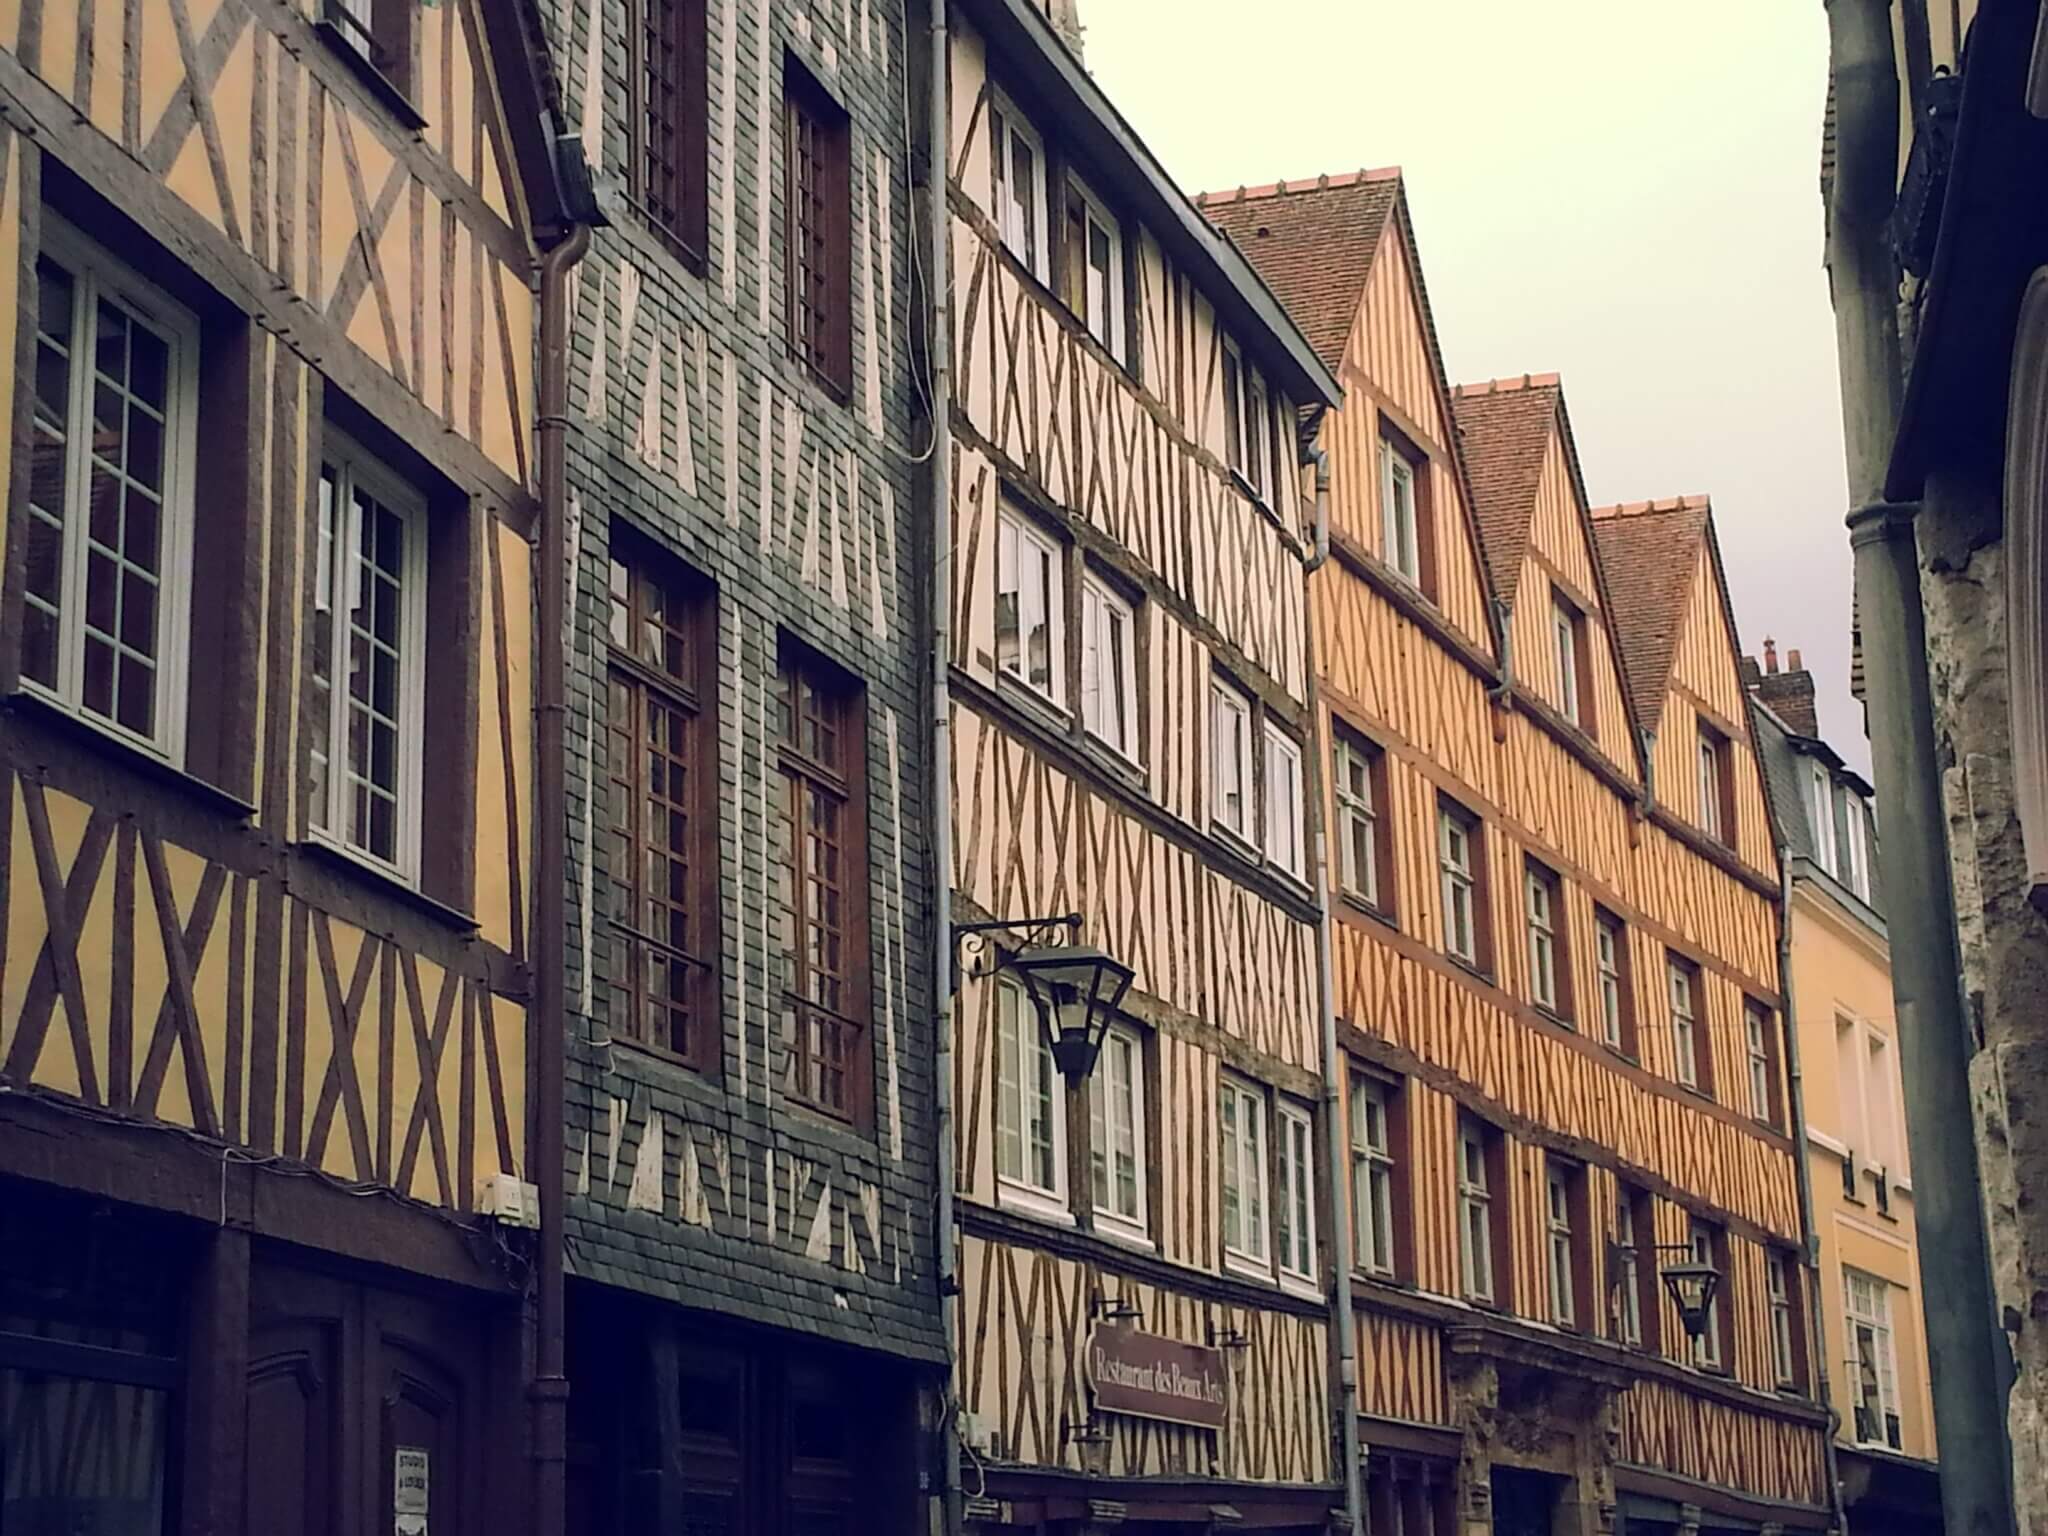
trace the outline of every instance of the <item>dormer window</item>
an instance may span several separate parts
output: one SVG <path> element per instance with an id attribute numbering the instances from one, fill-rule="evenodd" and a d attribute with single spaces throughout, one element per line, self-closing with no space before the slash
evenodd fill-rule
<path id="1" fill-rule="evenodd" d="M 1065 245 L 1066 301 L 1094 338 L 1121 364 L 1123 357 L 1124 316 L 1122 235 L 1119 222 L 1077 177 L 1068 178 Z"/>
<path id="2" fill-rule="evenodd" d="M 1728 738 L 1704 721 L 1698 724 L 1696 749 L 1698 806 L 1697 825 L 1711 838 L 1732 846 L 1735 840 L 1731 748 Z"/>
<path id="3" fill-rule="evenodd" d="M 1265 383 L 1257 370 L 1244 362 L 1237 345 L 1225 339 L 1223 357 L 1225 445 L 1228 466 L 1261 502 L 1271 502 L 1272 491 L 1271 409 Z"/>
<path id="4" fill-rule="evenodd" d="M 1553 587 L 1552 598 L 1552 617 L 1557 679 L 1557 698 L 1561 712 L 1570 722 L 1589 732 L 1593 730 L 1585 613 L 1573 602 Z"/>

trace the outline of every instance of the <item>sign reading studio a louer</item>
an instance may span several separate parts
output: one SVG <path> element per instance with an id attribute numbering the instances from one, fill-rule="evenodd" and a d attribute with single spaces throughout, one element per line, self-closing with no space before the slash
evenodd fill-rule
<path id="1" fill-rule="evenodd" d="M 1227 1381 L 1221 1351 L 1098 1321 L 1087 1345 L 1087 1379 L 1099 1409 L 1210 1429 L 1222 1429 L 1227 1419 Z"/>

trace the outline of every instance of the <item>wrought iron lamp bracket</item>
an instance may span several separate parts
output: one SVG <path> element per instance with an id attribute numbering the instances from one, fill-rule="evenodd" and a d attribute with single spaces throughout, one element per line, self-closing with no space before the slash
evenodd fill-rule
<path id="1" fill-rule="evenodd" d="M 1070 942 L 1078 938 L 1082 922 L 1081 913 L 1072 913 L 1007 920 L 956 922 L 951 929 L 954 937 L 953 983 L 956 993 L 963 976 L 984 979 L 996 973 L 1001 964 L 995 941 L 996 935 L 1012 935 L 1014 947 L 1021 948 L 1041 945 L 1053 936 L 1056 930 L 1064 928 Z"/>

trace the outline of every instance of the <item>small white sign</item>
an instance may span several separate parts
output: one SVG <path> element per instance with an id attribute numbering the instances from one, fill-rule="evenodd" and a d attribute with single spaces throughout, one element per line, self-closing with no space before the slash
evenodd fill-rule
<path id="1" fill-rule="evenodd" d="M 427 1536 L 429 1505 L 429 1451 L 423 1447 L 400 1445 L 395 1450 L 393 1504 L 397 1536 Z"/>

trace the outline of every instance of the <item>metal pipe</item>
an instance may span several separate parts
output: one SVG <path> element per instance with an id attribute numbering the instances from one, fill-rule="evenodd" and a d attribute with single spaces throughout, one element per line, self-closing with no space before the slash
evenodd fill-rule
<path id="1" fill-rule="evenodd" d="M 936 1237 L 941 1320 L 946 1356 L 941 1438 L 944 1467 L 942 1530 L 957 1534 L 963 1525 L 960 1466 L 957 1317 L 959 1285 L 955 1206 L 953 1067 L 954 984 L 951 877 L 953 826 L 949 667 L 951 647 L 951 473 L 950 246 L 948 237 L 949 51 L 947 0 L 930 0 L 926 186 L 929 267 L 924 295 L 931 410 L 929 461 L 931 546 L 932 734 L 930 784 L 932 819 L 933 978 L 935 1031 Z"/>
<path id="2" fill-rule="evenodd" d="M 1788 1081 L 1788 1117 L 1795 1145 L 1798 1199 L 1802 1231 L 1802 1265 L 1808 1278 L 1806 1309 L 1815 1400 L 1829 1410 L 1829 1426 L 1824 1438 L 1824 1465 L 1833 1530 L 1846 1530 L 1835 1440 L 1841 1417 L 1834 1409 L 1828 1392 L 1827 1355 L 1822 1309 L 1823 1289 L 1810 1162 L 1811 1148 L 1806 1125 L 1803 1072 L 1792 970 L 1793 853 L 1788 843 L 1781 840 L 1778 847 L 1781 869 L 1780 920 L 1778 956 Z"/>
<path id="3" fill-rule="evenodd" d="M 557 1536 L 566 1526 L 566 1409 L 569 1391 L 565 1368 L 564 1111 L 566 988 L 566 635 L 569 594 L 566 501 L 566 456 L 568 344 L 567 276 L 589 249 L 590 227 L 576 222 L 544 255 L 541 266 L 537 444 L 540 476 L 537 645 L 536 773 L 531 954 L 533 970 L 532 1032 L 537 1053 L 534 1169 L 540 1207 L 535 1366 L 531 1385 L 534 1529 L 541 1536 Z"/>
<path id="4" fill-rule="evenodd" d="M 1913 1166 L 1915 1222 L 1930 1373 L 1939 1449 L 1944 1529 L 1962 1536 L 1996 1536 L 2013 1530 L 2006 1400 L 2013 1372 L 1995 1312 L 1968 1072 L 1973 1040 L 1963 1004 L 1945 818 L 1937 759 L 1912 506 L 1873 503 L 1859 507 L 1848 519 L 1862 619 L 1868 718 L 1883 848 L 1879 869 L 1888 931 L 1902 1082 Z M 1939 476 L 1929 480 L 1930 499 L 1939 493 Z"/>
<path id="5" fill-rule="evenodd" d="M 1316 493 L 1312 551 L 1304 563 L 1305 574 L 1314 574 L 1328 561 L 1330 553 L 1330 534 L 1329 517 L 1331 493 L 1328 450 L 1318 445 L 1308 450 L 1307 460 L 1316 469 Z M 1311 674 L 1314 660 L 1311 655 Z"/>

